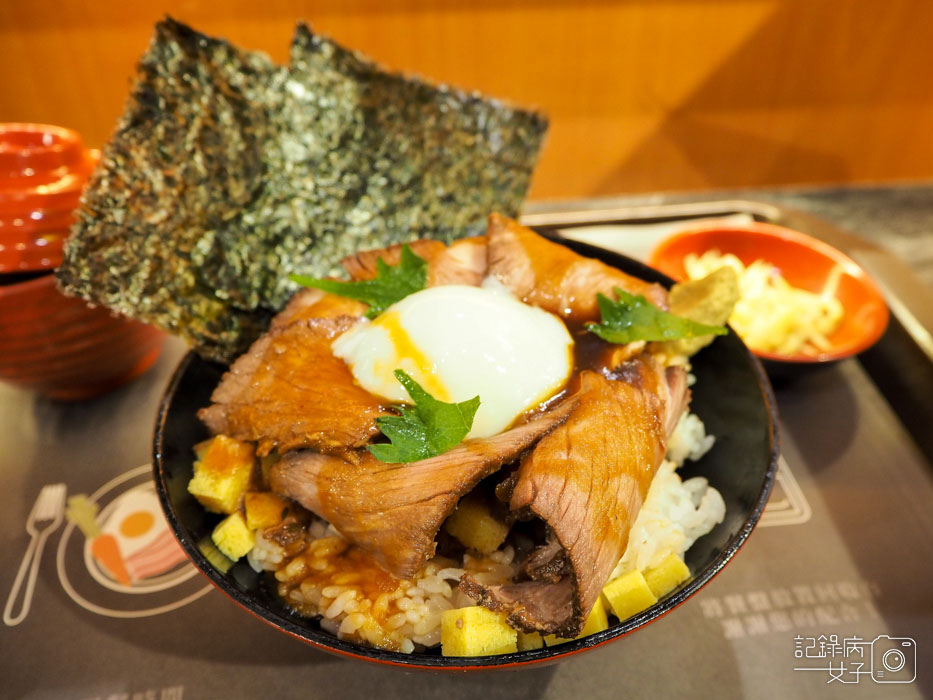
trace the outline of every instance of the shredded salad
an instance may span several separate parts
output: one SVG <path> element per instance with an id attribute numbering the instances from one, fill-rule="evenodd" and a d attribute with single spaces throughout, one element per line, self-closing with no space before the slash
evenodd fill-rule
<path id="1" fill-rule="evenodd" d="M 821 293 L 814 293 L 791 286 L 784 278 L 778 268 L 764 260 L 756 260 L 747 266 L 734 254 L 724 254 L 714 249 L 699 255 L 692 253 L 685 256 L 684 267 L 689 279 L 699 279 L 722 267 L 731 267 L 739 277 L 740 297 L 729 319 L 729 323 L 748 345 L 755 350 L 784 354 L 803 354 L 815 356 L 830 349 L 829 336 L 838 328 L 843 316 L 843 307 L 835 295 L 842 269 L 838 267 L 834 269 Z"/>

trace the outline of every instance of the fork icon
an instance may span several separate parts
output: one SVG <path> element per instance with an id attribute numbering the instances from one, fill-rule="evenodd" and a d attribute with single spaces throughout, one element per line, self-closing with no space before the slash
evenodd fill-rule
<path id="1" fill-rule="evenodd" d="M 64 483 L 46 485 L 42 488 L 27 519 L 26 529 L 31 538 L 8 599 L 3 616 L 3 622 L 8 626 L 14 626 L 20 623 L 27 615 L 30 609 L 40 560 L 47 537 L 62 523 L 64 512 L 66 487 Z M 14 616 L 13 612 L 20 589 L 28 569 L 28 574 L 20 612 Z"/>

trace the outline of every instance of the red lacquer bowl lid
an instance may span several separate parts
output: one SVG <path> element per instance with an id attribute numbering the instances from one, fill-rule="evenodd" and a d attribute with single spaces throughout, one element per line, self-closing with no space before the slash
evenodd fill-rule
<path id="1" fill-rule="evenodd" d="M 53 269 L 61 262 L 63 245 L 69 231 L 83 188 L 99 157 L 96 151 L 86 149 L 79 134 L 69 129 L 44 124 L 4 123 L 0 126 L 0 273 L 18 273 Z"/>

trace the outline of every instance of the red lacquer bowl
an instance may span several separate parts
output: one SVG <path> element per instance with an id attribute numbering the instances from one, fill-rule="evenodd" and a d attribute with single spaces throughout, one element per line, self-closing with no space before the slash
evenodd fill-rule
<path id="1" fill-rule="evenodd" d="M 2 123 L 0 127 L 0 273 L 18 273 L 53 269 L 62 261 L 63 247 L 83 188 L 100 155 L 97 151 L 86 149 L 79 134 L 69 129 L 44 124 Z"/>
<path id="2" fill-rule="evenodd" d="M 57 290 L 52 271 L 62 260 L 63 248 L 83 188 L 99 155 L 85 148 L 78 133 L 56 126 L 32 124 L 0 124 L 0 380 L 36 391 L 58 400 L 80 400 L 104 393 L 148 369 L 159 356 L 163 335 L 153 327 L 115 317 L 106 308 L 91 308 L 82 300 L 66 297 Z"/>
<path id="3" fill-rule="evenodd" d="M 35 278 L 12 284 L 0 284 L 0 380 L 37 391 L 50 398 L 61 400 L 82 400 L 111 390 L 142 373 L 154 363 L 161 351 L 163 334 L 154 327 L 116 317 L 104 307 L 92 308 L 82 300 L 64 296 L 57 290 L 52 273 L 45 273 Z"/>
<path id="4" fill-rule="evenodd" d="M 816 355 L 799 354 L 782 354 L 752 349 L 757 356 L 769 363 L 797 365 L 825 364 L 855 355 L 867 349 L 879 340 L 887 326 L 889 311 L 879 288 L 864 270 L 844 253 L 817 239 L 799 232 L 775 225 L 758 223 L 745 226 L 699 228 L 678 233 L 662 241 L 650 254 L 649 264 L 676 279 L 685 279 L 684 258 L 690 253 L 701 254 L 711 249 L 733 254 L 747 265 L 759 259 L 773 263 L 792 286 L 817 293 L 824 289 L 831 275 L 839 274 L 835 297 L 842 303 L 844 315 L 840 326 L 828 339 L 831 348 Z"/>

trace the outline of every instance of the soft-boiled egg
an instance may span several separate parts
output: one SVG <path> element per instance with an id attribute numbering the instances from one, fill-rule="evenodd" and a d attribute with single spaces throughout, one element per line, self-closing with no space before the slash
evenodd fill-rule
<path id="1" fill-rule="evenodd" d="M 479 395 L 481 402 L 468 438 L 492 436 L 507 428 L 518 416 L 561 391 L 573 368 L 573 339 L 560 318 L 516 299 L 503 288 L 449 285 L 429 288 L 410 295 L 389 308 L 372 321 L 360 323 L 333 341 L 332 351 L 348 364 L 357 382 L 368 391 L 397 403 L 411 402 L 408 395 L 393 373 L 401 368 L 435 398 L 447 402 L 461 402 Z"/>

